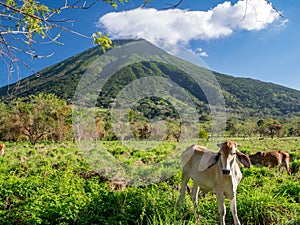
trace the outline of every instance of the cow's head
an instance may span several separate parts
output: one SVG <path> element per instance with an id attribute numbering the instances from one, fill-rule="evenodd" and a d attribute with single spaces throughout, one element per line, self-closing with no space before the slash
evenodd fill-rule
<path id="1" fill-rule="evenodd" d="M 213 161 L 209 167 L 211 167 L 219 161 L 217 160 L 221 160 L 222 168 L 222 173 L 225 175 L 231 175 L 232 168 L 234 167 L 236 156 L 240 162 L 244 165 L 249 168 L 250 166 L 250 160 L 247 156 L 240 152 L 239 152 L 237 148 L 239 145 L 238 143 L 229 141 L 230 142 L 225 142 L 217 145 L 220 149 L 218 154 Z"/>
<path id="2" fill-rule="evenodd" d="M 265 157 L 266 153 L 262 152 L 263 151 L 259 151 L 252 155 L 249 155 L 249 157 L 251 161 L 251 163 L 256 164 L 261 164 L 263 157 Z"/>

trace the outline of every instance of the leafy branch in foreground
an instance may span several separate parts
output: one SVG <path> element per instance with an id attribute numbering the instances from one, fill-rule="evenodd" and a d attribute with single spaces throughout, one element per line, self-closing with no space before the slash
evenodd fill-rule
<path id="1" fill-rule="evenodd" d="M 51 44 L 49 43 L 64 44 L 59 41 L 62 32 L 66 31 L 85 38 L 91 39 L 96 44 L 101 45 L 104 51 L 110 47 L 111 42 L 107 35 L 103 35 L 98 33 L 92 35 L 90 34 L 86 35 L 74 30 L 68 26 L 73 20 L 63 18 L 63 11 L 75 9 L 87 10 L 94 6 L 100 0 L 91 0 L 87 1 L 79 0 L 70 1 L 66 0 L 58 8 L 52 8 L 35 0 L 6 0 L 0 2 L 0 56 L 2 61 L 7 65 L 9 76 L 16 70 L 18 70 L 18 65 L 19 63 L 31 70 L 30 66 L 23 60 L 23 55 L 28 56 L 33 59 L 53 56 L 52 52 L 46 55 L 42 55 L 34 50 L 40 44 Z M 127 0 L 102 0 L 103 3 L 110 5 L 115 9 L 120 4 L 127 2 Z"/>
<path id="2" fill-rule="evenodd" d="M 108 36 L 108 34 L 104 35 L 100 32 L 99 32 L 92 34 L 93 42 L 93 43 L 101 46 L 102 47 L 102 51 L 105 52 L 106 50 L 107 49 L 111 47 L 112 43 L 111 39 Z"/>

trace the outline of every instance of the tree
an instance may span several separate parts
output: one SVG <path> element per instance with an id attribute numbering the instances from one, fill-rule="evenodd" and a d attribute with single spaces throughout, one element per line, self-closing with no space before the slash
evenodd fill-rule
<path id="1" fill-rule="evenodd" d="M 171 140 L 175 139 L 178 143 L 180 141 L 181 129 L 180 123 L 178 121 L 172 120 L 168 120 L 170 121 L 167 121 L 166 140 Z"/>
<path id="2" fill-rule="evenodd" d="M 237 132 L 236 126 L 237 120 L 233 118 L 231 118 L 227 120 L 226 123 L 226 132 L 227 132 L 229 136 L 234 136 L 238 133 Z"/>
<path id="3" fill-rule="evenodd" d="M 268 119 L 259 119 L 257 122 L 258 131 L 260 134 L 260 136 L 268 135 L 272 138 L 274 138 L 275 135 L 279 136 L 281 131 L 282 131 L 282 123 L 281 125 L 278 121 L 271 118 L 266 118 Z"/>
<path id="4" fill-rule="evenodd" d="M 52 56 L 53 52 L 48 55 L 42 55 L 34 50 L 36 46 L 42 43 L 52 43 L 63 44 L 59 42 L 60 35 L 63 31 L 67 31 L 83 37 L 91 39 L 94 43 L 102 46 L 103 51 L 111 47 L 112 41 L 108 38 L 108 34 L 103 34 L 100 32 L 86 35 L 74 30 L 68 26 L 72 20 L 63 18 L 63 12 L 72 9 L 78 9 L 85 10 L 89 9 L 96 4 L 100 0 L 89 0 L 85 1 L 81 0 L 67 1 L 69 0 L 62 1 L 61 6 L 56 8 L 52 8 L 35 0 L 8 0 L 2 1 L 0 0 L 0 56 L 8 68 L 8 72 L 11 74 L 18 66 L 17 62 L 21 63 L 28 68 L 31 69 L 27 63 L 19 57 L 20 53 L 29 56 L 33 59 Z M 117 8 L 118 3 L 128 2 L 126 0 L 101 0 L 106 4 L 110 4 L 113 8 Z"/>
<path id="5" fill-rule="evenodd" d="M 286 129 L 286 134 L 291 137 L 292 136 L 299 137 L 300 135 L 300 118 L 296 116 L 295 116 L 291 118 L 290 117 L 287 121 L 286 120 L 284 124 Z"/>
<path id="6" fill-rule="evenodd" d="M 269 127 L 269 131 L 271 132 L 269 132 L 272 139 L 274 138 L 274 137 L 276 133 L 279 137 L 280 133 L 281 129 L 282 129 L 282 125 L 276 121 L 275 122 L 270 124 Z"/>
<path id="7" fill-rule="evenodd" d="M 12 112 L 8 104 L 0 103 L 0 138 L 1 140 L 10 141 L 18 141 L 20 137 L 21 133 L 19 125 L 15 115 Z"/>
<path id="8" fill-rule="evenodd" d="M 51 100 L 50 104 L 53 106 L 54 110 L 52 115 L 55 122 L 53 123 L 51 128 L 50 130 L 52 139 L 56 141 L 62 141 L 67 140 L 73 137 L 72 121 L 71 119 L 72 115 L 72 111 L 71 106 L 68 106 L 66 101 L 59 98 L 51 94 L 45 96 L 49 96 Z"/>
<path id="9" fill-rule="evenodd" d="M 151 124 L 146 121 L 139 120 L 134 123 L 131 124 L 131 128 L 133 135 L 137 138 L 141 140 L 144 140 L 149 139 L 149 138 L 151 134 Z"/>
<path id="10" fill-rule="evenodd" d="M 68 115 L 70 115 L 65 101 L 60 99 L 52 94 L 47 94 L 41 93 L 36 96 L 32 95 L 27 98 L 21 98 L 17 99 L 13 102 L 12 109 L 12 116 L 8 118 L 11 125 L 11 129 L 15 130 L 19 130 L 22 134 L 26 136 L 33 145 L 38 141 L 44 137 L 54 135 L 52 134 L 57 134 L 62 141 L 62 132 L 66 132 L 65 128 Z"/>
<path id="11" fill-rule="evenodd" d="M 200 127 L 199 134 L 199 138 L 202 139 L 208 140 L 209 139 L 209 135 L 206 130 L 202 128 L 202 130 Z"/>
<path id="12" fill-rule="evenodd" d="M 257 128 L 258 126 L 257 130 L 261 137 L 262 137 L 267 133 L 266 124 L 265 120 L 263 119 L 259 119 L 256 124 L 257 124 Z"/>

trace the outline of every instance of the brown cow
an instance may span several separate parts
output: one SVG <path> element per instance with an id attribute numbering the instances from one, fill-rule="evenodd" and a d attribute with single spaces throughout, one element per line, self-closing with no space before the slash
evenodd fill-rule
<path id="1" fill-rule="evenodd" d="M 279 170 L 283 167 L 285 167 L 289 175 L 291 174 L 291 171 L 289 165 L 289 155 L 287 152 L 283 151 L 280 151 L 272 150 L 270 151 L 265 151 L 267 152 L 260 151 L 252 155 L 249 155 L 249 157 L 251 161 L 252 164 L 257 164 L 268 167 L 272 168 L 277 166 L 279 169 Z"/>
<path id="2" fill-rule="evenodd" d="M 0 155 L 2 155 L 3 157 L 5 150 L 5 146 L 1 141 L 0 144 Z"/>
<path id="3" fill-rule="evenodd" d="M 288 153 L 284 151 L 280 150 L 281 151 L 277 151 L 282 155 L 282 161 L 280 167 L 285 167 L 289 175 L 291 175 L 291 170 L 289 165 L 290 159 L 290 157 Z"/>

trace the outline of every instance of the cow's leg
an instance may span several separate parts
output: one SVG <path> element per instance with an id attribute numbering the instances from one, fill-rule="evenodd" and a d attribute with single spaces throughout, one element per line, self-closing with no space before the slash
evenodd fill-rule
<path id="1" fill-rule="evenodd" d="M 195 208 L 196 208 L 198 204 L 198 200 L 199 186 L 195 183 L 193 184 L 192 195 L 192 201 L 194 204 Z"/>
<path id="2" fill-rule="evenodd" d="M 184 199 L 186 189 L 187 183 L 189 179 L 189 178 L 188 174 L 184 173 L 182 173 L 182 184 L 180 192 L 180 205 L 181 207 Z"/>
<path id="3" fill-rule="evenodd" d="M 286 165 L 287 172 L 290 176 L 291 175 L 291 171 L 288 161 Z"/>
<path id="4" fill-rule="evenodd" d="M 225 225 L 225 219 L 226 209 L 224 201 L 224 197 L 223 192 L 217 191 L 216 194 L 218 205 L 218 210 L 220 217 L 220 223 L 221 225 Z"/>
<path id="5" fill-rule="evenodd" d="M 236 196 L 234 196 L 234 198 L 230 200 L 230 209 L 232 213 L 234 221 L 234 224 L 236 225 L 240 225 L 240 221 L 239 221 L 237 213 L 236 200 Z"/>
<path id="6" fill-rule="evenodd" d="M 201 193 L 202 198 L 205 198 L 207 193 L 209 192 L 207 190 L 203 190 L 202 188 Z"/>
<path id="7" fill-rule="evenodd" d="M 289 162 L 286 158 L 284 165 L 284 166 L 286 169 L 288 174 L 291 175 L 291 170 L 289 164 Z"/>
<path id="8" fill-rule="evenodd" d="M 284 165 L 282 163 L 278 165 L 278 172 L 283 173 Z"/>

